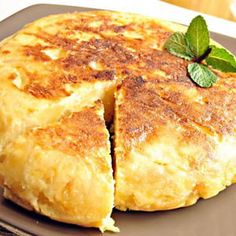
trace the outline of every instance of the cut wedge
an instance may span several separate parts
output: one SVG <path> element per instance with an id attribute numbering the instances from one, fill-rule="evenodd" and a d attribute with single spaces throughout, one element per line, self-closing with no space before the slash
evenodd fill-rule
<path id="1" fill-rule="evenodd" d="M 101 231 L 108 230 L 117 231 L 118 229 L 114 226 L 114 222 L 110 216 L 112 211 L 114 199 L 114 185 L 111 162 L 109 136 L 103 116 L 104 111 L 101 102 L 97 102 L 95 106 L 91 107 L 86 107 L 78 111 L 66 113 L 56 122 L 46 126 L 30 129 L 19 135 L 15 141 L 8 144 L 4 149 L 2 153 L 1 166 L 3 178 L 4 196 L 9 199 L 26 208 L 37 212 L 59 221 L 82 225 L 88 227 L 98 227 Z"/>

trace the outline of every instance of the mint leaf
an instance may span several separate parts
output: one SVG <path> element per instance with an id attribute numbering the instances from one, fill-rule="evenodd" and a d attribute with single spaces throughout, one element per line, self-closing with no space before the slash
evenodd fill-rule
<path id="1" fill-rule="evenodd" d="M 190 76 L 193 81 L 201 87 L 207 88 L 210 87 L 216 82 L 217 78 L 215 74 L 211 71 L 204 65 L 196 63 L 194 63 L 188 65 L 188 71 Z"/>
<path id="2" fill-rule="evenodd" d="M 220 70 L 224 72 L 236 72 L 236 62 L 234 56 L 228 52 L 228 51 L 223 48 L 219 48 L 215 46 L 211 46 L 211 50 L 212 49 L 210 53 L 206 59 L 206 63 L 216 69 Z"/>
<path id="3" fill-rule="evenodd" d="M 179 32 L 175 32 L 168 38 L 164 45 L 164 49 L 165 48 L 172 54 L 179 57 L 183 58 L 187 60 L 191 60 L 194 56 L 189 47 L 187 44 L 184 33 Z"/>
<path id="4" fill-rule="evenodd" d="M 186 33 L 186 39 L 188 42 L 192 51 L 196 57 L 199 57 L 204 54 L 207 49 L 208 49 L 209 43 L 209 34 L 206 22 L 202 16 L 196 16 L 191 22 Z"/>

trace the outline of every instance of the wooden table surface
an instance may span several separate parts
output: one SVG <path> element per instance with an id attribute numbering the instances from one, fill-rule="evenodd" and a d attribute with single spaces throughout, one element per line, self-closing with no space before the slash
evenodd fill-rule
<path id="1" fill-rule="evenodd" d="M 178 6 L 179 6 L 193 10 L 199 11 L 205 13 L 219 17 L 229 20 L 234 21 L 236 21 L 236 16 L 235 16 L 230 8 L 233 3 L 234 0 L 161 0 Z"/>

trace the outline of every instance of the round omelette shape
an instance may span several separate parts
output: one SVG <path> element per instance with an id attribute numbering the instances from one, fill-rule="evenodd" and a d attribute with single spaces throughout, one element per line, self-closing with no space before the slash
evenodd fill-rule
<path id="1" fill-rule="evenodd" d="M 125 13 L 102 11 L 87 12 L 53 15 L 35 21 L 0 43 L 0 182 L 4 189 L 4 196 L 22 206 L 59 221 L 76 224 L 87 227 L 98 227 L 101 231 L 108 230 L 117 231 L 111 216 L 112 209 L 152 211 L 172 209 L 192 205 L 200 198 L 208 198 L 216 195 L 227 186 L 236 181 L 236 74 L 215 71 L 219 80 L 210 88 L 200 88 L 190 80 L 187 74 L 188 61 L 175 57 L 163 49 L 164 42 L 175 31 L 186 31 L 182 26 L 142 16 Z M 109 126 L 115 125 L 110 134 L 113 145 L 109 143 L 109 133 L 105 123 Z"/>

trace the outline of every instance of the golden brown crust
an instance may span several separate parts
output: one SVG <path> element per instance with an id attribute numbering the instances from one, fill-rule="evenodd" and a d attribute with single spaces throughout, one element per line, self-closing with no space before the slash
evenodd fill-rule
<path id="1" fill-rule="evenodd" d="M 236 124 L 235 116 L 236 112 L 233 105 L 236 104 L 236 94 L 231 86 L 230 89 L 221 82 L 217 84 L 210 89 L 204 89 L 188 83 L 189 79 L 185 81 L 163 81 L 159 79 L 154 79 L 144 80 L 141 76 L 124 80 L 120 88 L 122 95 L 122 103 L 118 104 L 119 112 L 119 123 L 121 128 L 118 132 L 122 135 L 125 145 L 130 146 L 136 143 L 141 139 L 142 143 L 145 140 L 144 137 L 152 134 L 158 127 L 166 124 L 169 122 L 173 122 L 187 130 L 184 134 L 184 139 L 189 142 L 199 141 L 202 136 L 216 135 L 220 138 L 224 135 L 234 135 Z"/>
<path id="2" fill-rule="evenodd" d="M 11 60 L 17 68 L 22 68 L 24 70 L 25 82 L 21 90 L 31 94 L 37 98 L 54 99 L 60 97 L 65 97 L 70 95 L 66 89 L 66 85 L 70 84 L 74 86 L 84 81 L 88 81 L 92 83 L 96 81 L 106 81 L 113 80 L 117 77 L 121 79 L 128 75 L 148 76 L 161 71 L 165 76 L 157 78 L 165 82 L 175 81 L 188 84 L 192 87 L 192 82 L 187 78 L 186 69 L 187 62 L 186 61 L 171 55 L 163 50 L 163 44 L 172 31 L 162 25 L 156 20 L 135 15 L 126 15 L 121 13 L 97 12 L 75 14 L 58 16 L 53 16 L 46 18 L 50 23 L 45 23 L 44 19 L 34 24 L 30 25 L 24 29 L 10 41 L 5 43 L 0 49 L 1 60 L 7 62 Z M 91 63 L 97 63 L 100 68 L 98 69 L 91 68 Z M 31 63 L 30 69 L 24 66 L 24 62 Z M 56 53 L 53 57 L 50 57 L 47 51 Z M 39 71 L 37 68 L 38 64 L 42 67 Z M 28 39 L 31 44 L 26 44 Z"/>
<path id="3" fill-rule="evenodd" d="M 37 27 L 37 23 L 29 26 L 22 30 L 20 35 L 16 35 L 16 37 L 3 45 L 0 49 L 0 56 L 2 53 L 2 60 L 7 62 L 16 56 L 17 60 L 13 63 L 19 68 L 23 68 L 26 77 L 24 85 L 21 89 L 26 92 L 38 98 L 44 98 L 51 99 L 59 97 L 69 96 L 65 88 L 65 84 L 77 84 L 83 81 L 100 81 L 113 80 L 115 75 L 119 75 L 131 67 L 129 71 L 146 73 L 152 66 L 155 70 L 157 66 L 150 62 L 152 56 L 155 50 L 149 47 L 161 47 L 164 41 L 169 36 L 170 32 L 162 27 L 153 20 L 146 20 L 133 15 L 124 19 L 120 22 L 116 17 L 119 13 L 96 12 L 82 14 L 66 15 L 55 20 L 54 25 L 54 32 L 50 32 L 51 25 L 49 24 L 44 27 Z M 90 63 L 97 63 L 102 67 L 98 70 L 91 69 Z M 30 72 L 19 60 L 26 62 L 31 63 Z M 56 58 L 51 58 L 46 51 L 57 53 Z M 34 39 L 34 43 L 26 44 L 28 38 L 30 40 Z M 36 69 L 39 63 L 44 71 Z M 98 25 L 93 26 L 95 18 Z M 145 66 L 141 65 L 144 61 Z M 17 48 L 17 53 L 14 49 Z"/>
<path id="4" fill-rule="evenodd" d="M 60 121 L 53 125 L 43 128 L 39 128 L 34 130 L 27 135 L 35 139 L 37 144 L 41 145 L 45 149 L 58 150 L 72 155 L 78 153 L 82 156 L 86 156 L 89 152 L 96 152 L 99 148 L 107 146 L 107 135 L 104 131 L 105 124 L 103 120 L 96 114 L 96 107 L 91 107 L 91 108 L 69 114 L 67 114 L 60 118 Z"/>

